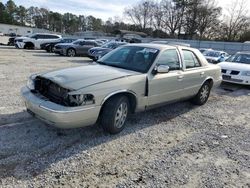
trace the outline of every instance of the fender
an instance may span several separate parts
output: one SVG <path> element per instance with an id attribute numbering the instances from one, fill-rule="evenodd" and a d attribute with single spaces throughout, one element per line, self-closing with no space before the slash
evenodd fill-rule
<path id="1" fill-rule="evenodd" d="M 136 93 L 131 90 L 125 89 L 123 90 L 118 90 L 113 92 L 109 94 L 102 100 L 101 105 L 101 106 L 111 97 L 117 94 L 124 93 L 128 93 L 133 95 L 136 99 L 136 105 L 137 103 L 137 97 Z"/>

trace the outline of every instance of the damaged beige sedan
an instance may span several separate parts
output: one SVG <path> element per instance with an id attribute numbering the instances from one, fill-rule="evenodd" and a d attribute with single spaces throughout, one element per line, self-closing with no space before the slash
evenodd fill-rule
<path id="1" fill-rule="evenodd" d="M 24 98 L 27 109 L 34 116 L 51 125 L 61 128 L 74 128 L 86 126 L 99 122 L 105 130 L 112 134 L 120 132 L 124 128 L 128 115 L 135 112 L 142 111 L 162 105 L 184 99 L 190 99 L 194 104 L 201 105 L 205 104 L 209 97 L 212 86 L 217 85 L 221 82 L 221 69 L 216 65 L 208 64 L 206 60 L 198 50 L 188 47 L 154 44 L 131 44 L 119 48 L 109 53 L 91 65 L 64 69 L 46 73 L 32 75 L 29 79 L 26 87 L 22 88 L 21 93 Z"/>

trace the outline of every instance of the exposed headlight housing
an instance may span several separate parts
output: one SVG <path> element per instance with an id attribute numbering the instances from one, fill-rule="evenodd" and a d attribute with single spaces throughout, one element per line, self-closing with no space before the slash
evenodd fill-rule
<path id="1" fill-rule="evenodd" d="M 95 100 L 93 95 L 91 94 L 75 94 L 73 95 L 68 95 L 68 102 L 67 102 L 69 106 L 77 106 L 90 105 L 95 103 Z"/>
<path id="2" fill-rule="evenodd" d="M 27 86 L 30 90 L 34 90 L 35 88 L 34 79 L 33 81 L 32 77 L 29 77 L 27 82 Z"/>

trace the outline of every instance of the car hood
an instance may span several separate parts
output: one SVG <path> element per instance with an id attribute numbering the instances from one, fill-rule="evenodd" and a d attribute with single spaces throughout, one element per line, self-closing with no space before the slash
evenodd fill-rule
<path id="1" fill-rule="evenodd" d="M 89 50 L 94 51 L 96 51 L 109 50 L 109 48 L 98 47 L 94 47 Z"/>
<path id="2" fill-rule="evenodd" d="M 243 71 L 241 70 L 246 71 L 250 71 L 250 64 L 239 63 L 227 62 L 223 62 L 218 64 L 221 68 L 225 69 L 234 70 L 238 70 Z"/>
<path id="3" fill-rule="evenodd" d="M 22 40 L 27 39 L 31 39 L 28 37 L 15 37 L 16 40 L 20 39 L 24 39 Z"/>
<path id="4" fill-rule="evenodd" d="M 92 64 L 94 65 L 89 65 L 85 66 L 69 68 L 50 72 L 39 75 L 40 76 L 44 78 L 48 79 L 55 83 L 56 83 L 62 87 L 72 90 L 76 90 L 97 84 L 104 82 L 110 81 L 112 80 L 130 76 L 140 74 L 140 73 L 123 69 L 102 65 L 96 64 Z"/>
<path id="5" fill-rule="evenodd" d="M 215 57 L 209 56 L 205 56 L 206 59 L 215 60 L 217 61 L 220 57 Z"/>

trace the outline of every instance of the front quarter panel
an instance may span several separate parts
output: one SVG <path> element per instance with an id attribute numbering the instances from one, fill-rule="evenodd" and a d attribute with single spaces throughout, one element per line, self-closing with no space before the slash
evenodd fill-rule
<path id="1" fill-rule="evenodd" d="M 95 103 L 98 107 L 98 105 L 102 105 L 105 101 L 107 99 L 115 94 L 127 92 L 132 94 L 136 97 L 137 103 L 137 110 L 144 108 L 147 102 L 146 101 L 145 93 L 146 79 L 146 74 L 139 74 L 137 75 L 129 76 L 120 78 L 113 80 L 101 83 L 86 87 L 74 92 L 74 93 L 71 94 L 77 93 L 86 94 L 90 94 L 94 95 L 95 99 Z"/>

